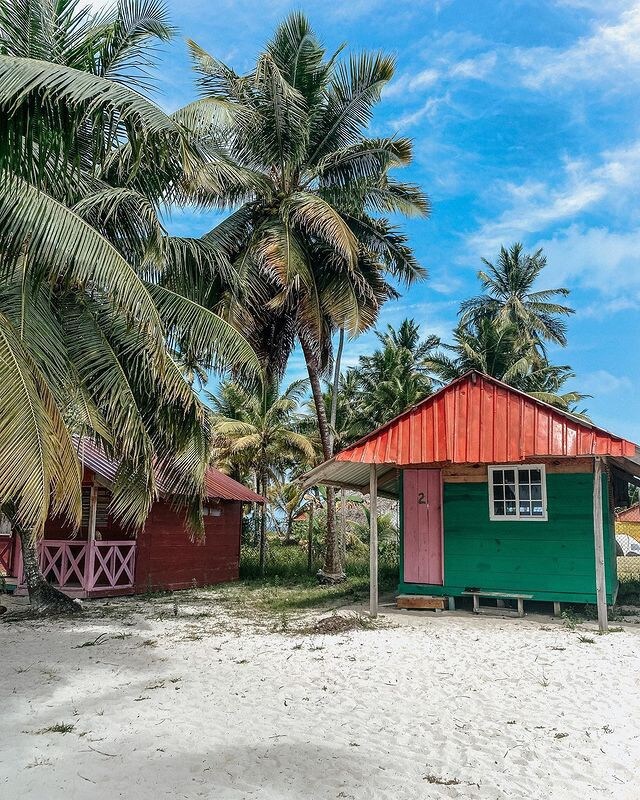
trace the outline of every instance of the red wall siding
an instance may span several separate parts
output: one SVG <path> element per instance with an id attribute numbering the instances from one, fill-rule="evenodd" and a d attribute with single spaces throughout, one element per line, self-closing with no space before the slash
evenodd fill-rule
<path id="1" fill-rule="evenodd" d="M 190 588 L 194 585 L 203 586 L 237 579 L 239 575 L 239 565 L 242 506 L 240 502 L 229 501 L 220 503 L 222 514 L 218 517 L 206 516 L 205 521 L 206 535 L 204 541 L 192 541 L 187 533 L 182 515 L 163 502 L 155 503 L 143 531 L 137 537 L 137 547 L 135 576 L 137 593 L 159 588 L 172 589 Z"/>

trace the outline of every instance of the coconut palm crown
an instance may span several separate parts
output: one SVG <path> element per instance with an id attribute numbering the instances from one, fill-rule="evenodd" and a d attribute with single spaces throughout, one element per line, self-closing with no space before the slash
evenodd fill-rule
<path id="1" fill-rule="evenodd" d="M 361 53 L 343 57 L 340 50 L 329 56 L 301 12 L 289 15 L 257 58 L 253 70 L 242 75 L 190 42 L 202 98 L 183 111 L 185 116 L 199 119 L 202 139 L 211 138 L 235 166 L 242 168 L 242 179 L 214 197 L 203 188 L 201 203 L 232 209 L 232 214 L 202 238 L 224 251 L 248 289 L 242 297 L 230 297 L 225 311 L 255 346 L 268 374 L 281 376 L 296 342 L 301 345 L 309 374 L 324 457 L 332 457 L 331 436 L 322 396 L 321 377 L 330 365 L 332 333 L 341 327 L 354 336 L 374 324 L 381 305 L 397 293 L 389 278 L 408 284 L 426 275 L 409 247 L 405 236 L 386 216 L 392 214 L 425 216 L 429 210 L 428 199 L 417 186 L 397 180 L 389 171 L 411 162 L 412 144 L 406 137 L 373 137 L 366 134 L 375 106 L 394 71 L 394 59 L 381 53 Z M 340 572 L 334 556 L 332 489 L 328 495 L 327 574 Z M 199 192 L 198 180 L 193 181 L 193 190 Z"/>
<path id="2" fill-rule="evenodd" d="M 485 294 L 465 300 L 460 307 L 460 320 L 462 324 L 477 321 L 482 317 L 494 320 L 498 325 L 507 324 L 515 325 L 523 337 L 534 345 L 539 352 L 544 353 L 544 343 L 549 342 L 563 346 L 567 344 L 565 318 L 574 313 L 573 309 L 556 301 L 556 298 L 566 297 L 570 294 L 567 288 L 532 290 L 548 262 L 541 248 L 532 254 L 525 253 L 522 243 L 516 242 L 508 249 L 502 246 L 496 264 L 482 258 L 488 270 L 477 272 Z"/>
<path id="3" fill-rule="evenodd" d="M 199 270 L 210 283 L 228 266 L 225 258 L 196 240 L 170 238 L 161 222 L 160 211 L 169 204 L 186 196 L 187 175 L 206 160 L 211 191 L 220 173 L 215 154 L 191 137 L 183 117 L 166 114 L 145 95 L 155 46 L 173 35 L 164 5 L 156 0 L 122 0 L 99 14 L 75 0 L 0 2 L 0 272 L 0 504 L 20 528 L 37 535 L 50 513 L 79 519 L 81 473 L 73 434 L 91 436 L 122 463 L 114 487 L 112 511 L 123 523 L 142 524 L 156 491 L 154 465 L 165 467 L 165 479 L 180 493 L 198 499 L 209 450 L 206 413 L 181 365 L 197 356 L 202 362 L 257 363 L 247 342 L 224 320 L 175 291 L 178 274 Z"/>

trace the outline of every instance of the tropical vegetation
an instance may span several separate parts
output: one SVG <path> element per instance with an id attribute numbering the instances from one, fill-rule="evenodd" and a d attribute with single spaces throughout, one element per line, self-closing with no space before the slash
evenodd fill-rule
<path id="1" fill-rule="evenodd" d="M 396 220 L 429 215 L 429 201 L 419 186 L 399 180 L 396 170 L 412 162 L 412 141 L 402 136 L 371 135 L 372 114 L 394 72 L 394 59 L 384 54 L 327 52 L 301 12 L 288 15 L 246 73 L 240 74 L 189 40 L 200 97 L 171 115 L 150 99 L 157 47 L 175 36 L 164 5 L 156 0 L 122 0 L 99 12 L 74 0 L 0 2 L 0 368 L 0 510 L 21 538 L 31 599 L 43 608 L 64 602 L 39 575 L 34 543 L 49 516 L 61 515 L 77 526 L 81 513 L 81 478 L 77 444 L 88 437 L 119 462 L 110 512 L 125 526 L 140 527 L 157 493 L 157 477 L 183 503 L 194 534 L 202 530 L 201 499 L 204 472 L 212 460 L 236 479 L 251 482 L 272 504 L 256 517 L 261 573 L 265 565 L 268 526 L 292 540 L 296 518 L 313 506 L 295 479 L 306 469 L 390 419 L 470 369 L 479 370 L 573 413 L 584 396 L 566 389 L 571 367 L 553 363 L 550 356 L 567 343 L 568 288 L 539 288 L 547 264 L 543 250 L 528 254 L 520 242 L 505 248 L 478 273 L 481 294 L 463 301 L 449 343 L 427 333 L 429 321 L 406 320 L 376 331 L 377 347 L 343 371 L 342 354 L 354 338 L 376 327 L 384 304 L 399 297 L 399 289 L 427 277 Z M 339 581 L 343 568 L 334 489 L 328 488 L 314 525 L 325 551 L 321 578 Z M 191 206 L 216 215 L 216 224 L 201 238 L 171 236 L 163 221 L 172 208 Z M 298 347 L 309 379 L 284 385 L 286 369 Z M 213 371 L 222 376 L 214 393 L 202 392 Z M 394 541 L 392 518 L 381 520 L 391 549 Z M 366 543 L 364 528 L 355 537 Z"/>
<path id="2" fill-rule="evenodd" d="M 49 515 L 63 515 L 77 525 L 81 512 L 81 472 L 76 452 L 78 437 L 89 436 L 120 461 L 113 492 L 112 513 L 124 524 L 141 525 L 155 496 L 158 467 L 167 486 L 185 498 L 194 530 L 201 525 L 200 493 L 211 447 L 206 412 L 183 365 L 194 360 L 211 368 L 222 365 L 259 371 L 256 355 L 243 337 L 225 320 L 174 290 L 189 273 L 216 286 L 231 273 L 223 255 L 205 242 L 170 237 L 161 223 L 161 210 L 190 196 L 192 175 L 207 163 L 211 188 L 218 186 L 217 153 L 190 135 L 183 115 L 168 115 L 147 98 L 147 69 L 153 66 L 154 45 L 170 38 L 173 32 L 162 3 L 128 0 L 98 14 L 72 0 L 0 3 L 0 285 L 0 507 L 22 539 L 26 575 L 33 603 L 63 603 L 39 575 L 33 543 Z"/>
<path id="3" fill-rule="evenodd" d="M 296 381 L 281 391 L 277 380 L 273 379 L 252 389 L 233 383 L 223 383 L 218 395 L 208 394 L 213 410 L 212 427 L 214 435 L 216 461 L 230 472 L 245 477 L 252 474 L 257 492 L 268 498 L 272 483 L 282 483 L 284 477 L 291 469 L 302 470 L 313 465 L 316 457 L 314 442 L 301 429 L 298 407 L 307 387 L 307 382 L 303 380 Z M 260 570 L 265 570 L 267 508 L 263 506 L 260 521 Z"/>
<path id="4" fill-rule="evenodd" d="M 199 200 L 219 209 L 232 209 L 232 213 L 202 238 L 226 255 L 240 277 L 245 290 L 239 294 L 228 293 L 217 307 L 244 332 L 257 352 L 269 380 L 282 376 L 293 348 L 299 343 L 306 363 L 324 459 L 332 457 L 331 432 L 322 395 L 321 380 L 331 366 L 333 332 L 344 328 L 350 336 L 358 335 L 375 323 L 381 304 L 398 293 L 387 280 L 391 277 L 407 285 L 426 276 L 401 231 L 386 218 L 387 214 L 425 216 L 429 211 L 429 202 L 419 186 L 397 180 L 389 171 L 411 163 L 412 145 L 406 137 L 371 137 L 366 134 L 375 106 L 395 70 L 392 56 L 366 52 L 343 58 L 340 51 L 328 54 L 303 14 L 295 12 L 281 24 L 248 73 L 240 74 L 190 41 L 201 97 L 184 112 L 196 122 L 200 138 L 215 141 L 238 175 L 222 190 L 209 188 L 208 168 L 204 168 L 201 185 L 195 178 Z M 325 572 L 329 578 L 339 578 L 341 571 L 335 535 L 333 491 L 329 489 Z"/>

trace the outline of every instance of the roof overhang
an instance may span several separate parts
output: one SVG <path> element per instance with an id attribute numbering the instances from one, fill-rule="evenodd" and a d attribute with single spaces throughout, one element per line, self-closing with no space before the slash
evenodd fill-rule
<path id="1" fill-rule="evenodd" d="M 609 462 L 615 470 L 622 473 L 622 477 L 632 484 L 640 487 L 640 451 L 638 451 L 635 456 L 619 456 L 607 458 Z"/>
<path id="2" fill-rule="evenodd" d="M 371 464 L 360 462 L 338 461 L 334 458 L 309 471 L 302 477 L 303 489 L 307 489 L 318 484 L 368 494 L 371 469 Z M 375 464 L 378 481 L 378 495 L 391 499 L 398 499 L 400 490 L 400 471 L 395 465 Z"/>

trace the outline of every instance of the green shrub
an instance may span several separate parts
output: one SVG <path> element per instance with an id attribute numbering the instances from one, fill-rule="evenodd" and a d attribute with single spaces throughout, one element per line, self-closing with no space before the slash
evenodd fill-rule
<path id="1" fill-rule="evenodd" d="M 621 605 L 640 605 L 640 580 L 634 579 L 622 579 L 620 582 L 617 600 L 617 603 Z"/>
<path id="2" fill-rule="evenodd" d="M 264 575 L 260 575 L 258 548 L 244 545 L 241 549 L 240 578 L 246 580 L 255 580 L 264 579 L 271 582 L 287 583 L 313 577 L 322 566 L 322 558 L 317 554 L 313 555 L 311 572 L 308 571 L 307 548 L 302 546 L 285 546 L 276 537 L 269 537 L 266 556 Z M 395 554 L 387 552 L 379 561 L 379 586 L 382 591 L 392 591 L 398 583 L 398 560 Z M 361 579 L 368 585 L 369 569 L 368 553 L 348 553 L 345 568 L 348 578 Z"/>

